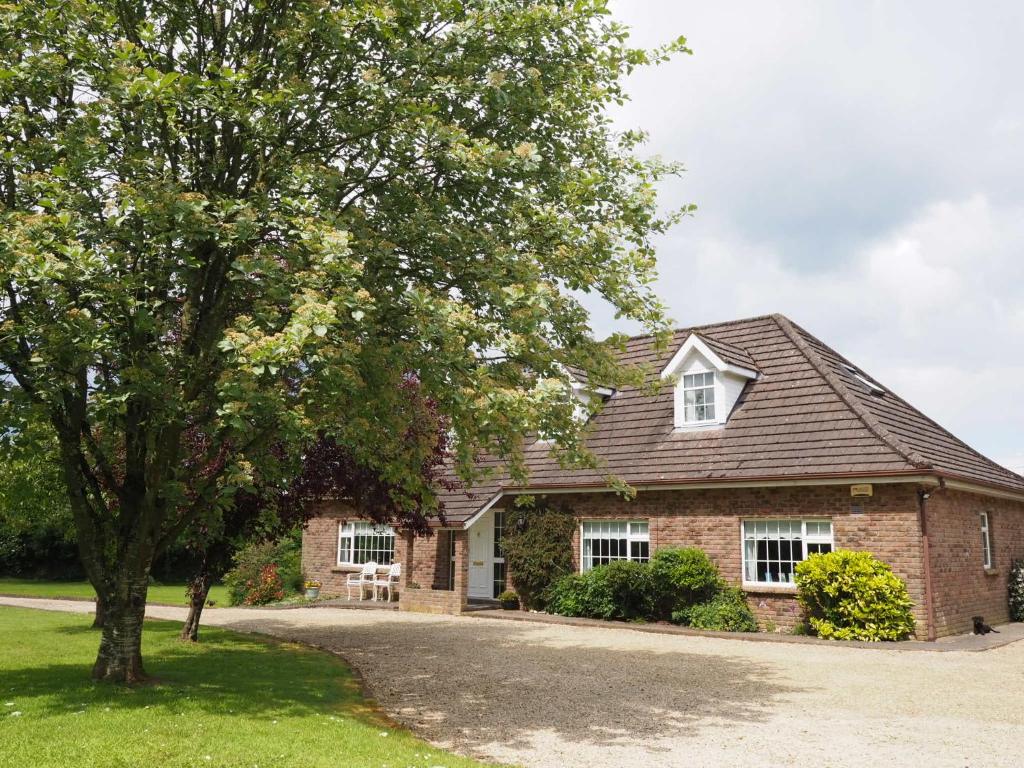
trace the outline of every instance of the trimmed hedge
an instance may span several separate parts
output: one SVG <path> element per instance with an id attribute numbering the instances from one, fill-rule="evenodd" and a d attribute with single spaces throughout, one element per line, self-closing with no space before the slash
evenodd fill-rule
<path id="1" fill-rule="evenodd" d="M 877 641 L 906 639 L 913 635 L 915 624 L 911 610 L 912 605 L 905 583 L 893 573 L 888 565 L 867 552 L 836 550 L 826 554 L 814 554 L 796 566 L 796 580 L 799 600 L 806 612 L 809 624 L 818 636 L 832 639 Z"/>
<path id="2" fill-rule="evenodd" d="M 673 614 L 673 621 L 699 629 L 735 632 L 756 632 L 758 628 L 757 623 L 747 603 L 743 591 L 735 587 L 725 587 L 710 599 Z"/>
<path id="3" fill-rule="evenodd" d="M 722 581 L 714 564 L 702 550 L 694 548 L 667 548 L 656 552 L 650 564 L 627 561 L 615 561 L 582 574 L 571 574 L 559 579 L 551 589 L 548 610 L 559 615 L 605 619 L 634 620 L 667 620 L 704 629 L 727 631 L 756 631 L 757 625 L 741 590 L 728 586 Z"/>
<path id="4" fill-rule="evenodd" d="M 658 618 L 669 618 L 678 610 L 710 600 L 721 587 L 722 582 L 717 567 L 704 551 L 698 548 L 684 548 L 670 547 L 656 551 L 650 565 L 653 580 L 655 608 Z"/>
<path id="5" fill-rule="evenodd" d="M 653 612 L 651 571 L 648 565 L 622 560 L 595 568 L 585 574 L 572 574 L 559 580 L 551 590 L 547 609 L 554 613 L 567 616 L 607 619 L 632 620 L 650 618 Z"/>

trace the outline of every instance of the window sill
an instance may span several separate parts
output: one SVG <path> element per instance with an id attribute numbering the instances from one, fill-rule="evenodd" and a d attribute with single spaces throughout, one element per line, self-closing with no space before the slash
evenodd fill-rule
<path id="1" fill-rule="evenodd" d="M 709 422 L 700 422 L 688 423 L 674 426 L 673 433 L 680 433 L 704 431 L 719 428 L 724 426 L 725 422 L 715 421 Z"/>
<path id="2" fill-rule="evenodd" d="M 987 576 L 996 576 L 1000 575 L 1000 568 L 984 568 L 984 574 Z"/>
<path id="3" fill-rule="evenodd" d="M 363 565 L 340 564 L 332 567 L 330 572 L 341 573 L 348 573 L 361 572 Z"/>
<path id="4" fill-rule="evenodd" d="M 744 592 L 756 594 L 766 594 L 793 595 L 797 593 L 797 588 L 795 584 L 761 584 L 745 583 L 741 585 Z"/>

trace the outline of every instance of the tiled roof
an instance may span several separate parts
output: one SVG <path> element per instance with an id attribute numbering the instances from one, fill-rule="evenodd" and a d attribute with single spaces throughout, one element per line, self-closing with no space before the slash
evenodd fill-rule
<path id="1" fill-rule="evenodd" d="M 717 354 L 726 362 L 745 368 L 757 370 L 756 364 L 747 350 L 737 346 L 715 338 L 707 334 L 698 332 L 695 335 L 702 340 Z"/>
<path id="2" fill-rule="evenodd" d="M 635 485 L 686 482 L 937 473 L 1024 493 L 1024 478 L 990 461 L 885 388 L 878 393 L 856 376 L 860 371 L 839 354 L 780 314 L 678 330 L 666 350 L 656 350 L 651 336 L 629 339 L 621 361 L 627 364 L 649 364 L 649 376 L 656 378 L 685 339 L 694 332 L 728 362 L 759 371 L 759 378 L 747 384 L 727 422 L 719 428 L 684 432 L 674 432 L 673 392 L 665 385 L 655 397 L 636 387 L 624 387 L 615 393 L 589 426 L 587 444 L 601 465 L 599 470 L 566 470 L 550 454 L 550 446 L 540 443 L 526 448 L 530 487 L 602 485 L 609 474 Z M 476 487 L 471 495 L 454 491 L 442 495 L 449 521 L 457 524 L 471 517 L 504 487 L 500 477 Z"/>

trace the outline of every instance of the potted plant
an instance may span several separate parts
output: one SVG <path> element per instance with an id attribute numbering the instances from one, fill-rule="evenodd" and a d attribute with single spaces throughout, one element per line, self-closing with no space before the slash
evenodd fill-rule
<path id="1" fill-rule="evenodd" d="M 308 580 L 304 582 L 305 596 L 308 599 L 315 599 L 319 597 L 320 591 L 322 584 L 320 581 L 314 580 Z"/>
<path id="2" fill-rule="evenodd" d="M 507 610 L 518 610 L 520 606 L 520 602 L 517 593 L 511 590 L 506 590 L 500 594 L 497 598 L 502 609 Z"/>

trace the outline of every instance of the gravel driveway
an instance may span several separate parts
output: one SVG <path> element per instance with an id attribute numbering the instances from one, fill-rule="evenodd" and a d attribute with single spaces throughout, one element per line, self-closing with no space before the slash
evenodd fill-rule
<path id="1" fill-rule="evenodd" d="M 551 625 L 469 617 L 434 617 L 403 613 L 319 608 L 272 610 L 223 608 L 204 613 L 206 623 L 313 644 L 338 652 L 360 671 L 372 695 L 387 712 L 433 742 L 467 754 L 540 768 L 714 766 L 975 766 L 989 768 L 1024 765 L 1024 641 L 981 653 L 937 653 L 747 642 L 737 640 L 641 633 L 628 630 Z M 2 598 L 0 604 L 86 612 L 88 603 Z M 151 606 L 149 616 L 182 619 L 183 609 Z"/>

